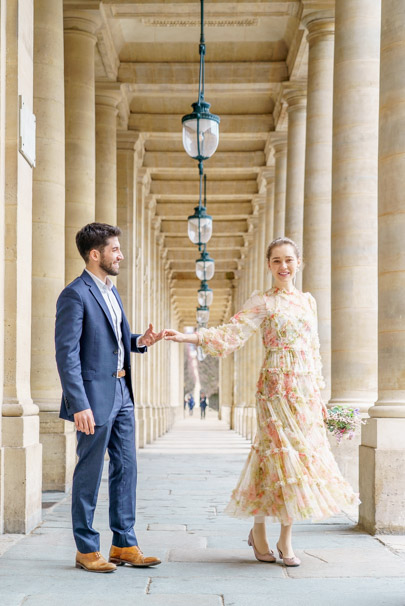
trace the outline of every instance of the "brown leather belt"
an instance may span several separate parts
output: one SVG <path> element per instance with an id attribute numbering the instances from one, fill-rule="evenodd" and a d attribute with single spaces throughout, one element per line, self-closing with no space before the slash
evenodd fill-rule
<path id="1" fill-rule="evenodd" d="M 118 371 L 112 374 L 116 378 L 121 378 L 125 377 L 126 373 L 127 372 L 123 369 Z"/>

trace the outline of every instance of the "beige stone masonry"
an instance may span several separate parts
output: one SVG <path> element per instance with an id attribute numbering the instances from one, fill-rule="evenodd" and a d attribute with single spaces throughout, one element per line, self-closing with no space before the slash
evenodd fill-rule
<path id="1" fill-rule="evenodd" d="M 403 42 L 403 33 L 405 25 L 405 5 L 397 0 L 386 0 L 382 2 L 381 23 L 381 39 L 379 116 L 378 243 L 378 401 L 369 411 L 371 418 L 363 428 L 360 452 L 360 492 L 361 502 L 359 523 L 371 533 L 403 533 L 405 529 L 405 485 L 403 471 L 405 463 L 405 376 L 403 366 L 405 351 L 405 304 L 404 300 L 405 282 L 405 205 L 404 201 L 405 147 L 403 133 L 405 126 L 405 48 Z M 378 14 L 375 6 L 374 32 L 378 30 Z"/>
<path id="2" fill-rule="evenodd" d="M 76 248 L 75 237 L 78 230 L 95 219 L 95 90 L 94 59 L 95 33 L 99 24 L 89 14 L 83 11 L 65 13 L 64 55 L 65 65 L 65 146 L 66 168 L 65 252 L 66 258 L 65 280 L 68 284 L 83 271 L 83 262 Z"/>
<path id="3" fill-rule="evenodd" d="M 274 220 L 273 239 L 285 236 L 285 214 L 286 192 L 287 158 L 287 133 L 277 133 L 271 135 L 270 141 L 274 151 L 275 170 L 274 193 Z"/>
<path id="4" fill-rule="evenodd" d="M 286 198 L 285 217 L 285 235 L 295 241 L 301 252 L 303 241 L 303 221 L 304 199 L 305 155 L 306 113 L 306 92 L 303 86 L 296 87 L 292 84 L 285 87 L 284 97 L 288 105 L 288 130 L 287 163 Z M 302 282 L 302 272 L 298 272 L 295 286 L 300 289 Z"/>
<path id="5" fill-rule="evenodd" d="M 102 84 L 96 85 L 95 108 L 96 138 L 96 185 L 95 220 L 101 222 L 116 226 L 117 220 L 117 146 L 116 142 L 118 106 L 121 99 L 120 85 L 113 85 L 105 89 Z"/>
<path id="6" fill-rule="evenodd" d="M 5 235 L 4 231 L 5 215 L 5 132 L 6 128 L 5 119 L 6 85 L 6 3 L 1 1 L 0 6 L 0 535 L 4 529 L 4 450 L 2 444 L 2 417 L 1 410 L 3 399 L 4 365 L 4 270 Z"/>
<path id="7" fill-rule="evenodd" d="M 331 204 L 333 80 L 334 34 L 334 19 L 317 13 L 311 13 L 306 17 L 304 22 L 308 30 L 309 55 L 308 61 L 306 147 L 304 199 L 303 252 L 304 265 L 303 276 L 303 290 L 311 293 L 317 300 L 319 333 L 323 371 L 326 387 L 322 395 L 327 402 L 330 397 L 331 367 L 331 322 L 330 313 L 331 303 L 330 299 L 331 279 Z"/>
<path id="8" fill-rule="evenodd" d="M 57 298 L 64 287 L 65 279 L 65 179 L 64 69 L 63 48 L 63 1 L 41 0 L 35 3 L 34 27 L 34 109 L 37 119 L 37 162 L 33 177 L 33 191 L 32 312 L 31 381 L 32 397 L 40 409 L 40 437 L 43 448 L 43 490 L 67 491 L 70 486 L 75 462 L 75 435 L 73 423 L 59 420 L 61 388 L 55 362 L 54 325 Z"/>
<path id="9" fill-rule="evenodd" d="M 7 79 L 5 126 L 5 161 L 6 165 L 5 180 L 5 291 L 7 295 L 4 308 L 4 379 L 3 422 L 2 427 L 4 450 L 4 492 L 7 496 L 4 502 L 4 532 L 27 533 L 41 520 L 41 459 L 42 449 L 39 443 L 39 427 L 38 406 L 32 402 L 30 386 L 31 348 L 31 287 L 32 217 L 32 167 L 19 151 L 19 95 L 21 95 L 27 108 L 33 109 L 33 0 L 22 0 L 19 4 L 9 1 L 6 8 L 7 61 L 5 66 Z M 15 35 L 16 31 L 21 33 L 18 41 Z"/>

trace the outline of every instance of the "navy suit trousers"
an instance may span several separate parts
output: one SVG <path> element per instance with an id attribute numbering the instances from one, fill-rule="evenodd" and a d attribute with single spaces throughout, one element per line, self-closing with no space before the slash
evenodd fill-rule
<path id="1" fill-rule="evenodd" d="M 100 550 L 100 535 L 92 526 L 102 474 L 105 454 L 107 448 L 110 457 L 109 470 L 109 513 L 110 527 L 113 533 L 112 544 L 118 547 L 138 545 L 134 530 L 135 518 L 137 467 L 136 463 L 134 406 L 124 378 L 117 379 L 114 406 L 107 423 L 96 427 L 93 436 L 77 431 L 77 451 L 78 459 L 73 478 L 72 501 L 72 518 L 74 538 L 79 552 L 88 553 Z"/>

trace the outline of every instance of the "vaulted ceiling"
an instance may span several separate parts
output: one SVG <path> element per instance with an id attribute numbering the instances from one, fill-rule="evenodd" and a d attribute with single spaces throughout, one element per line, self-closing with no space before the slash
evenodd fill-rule
<path id="1" fill-rule="evenodd" d="M 285 130 L 286 112 L 282 97 L 283 83 L 289 80 L 301 80 L 306 77 L 307 45 L 300 19 L 303 4 L 299 1 L 205 1 L 206 68 L 205 97 L 211 104 L 211 111 L 221 117 L 219 146 L 214 156 L 204 164 L 207 177 L 207 210 L 213 217 L 213 235 L 207 247 L 216 264 L 216 273 L 210 285 L 214 290 L 214 302 L 211 308 L 210 323 L 222 322 L 228 308 L 234 279 L 242 269 L 251 222 L 259 198 L 265 195 L 265 178 L 273 161 L 269 144 L 269 133 L 275 129 Z M 96 80 L 99 86 L 117 83 L 123 94 L 117 128 L 141 132 L 145 143 L 143 165 L 151 174 L 150 194 L 156 198 L 156 215 L 161 219 L 160 226 L 172 276 L 172 289 L 180 319 L 185 324 L 194 325 L 199 283 L 195 275 L 195 262 L 199 251 L 187 238 L 187 217 L 198 203 L 198 178 L 197 163 L 188 157 L 183 148 L 181 117 L 190 112 L 191 103 L 197 101 L 200 21 L 200 0 L 178 1 L 130 1 L 106 0 L 102 2 L 65 0 L 65 9 L 80 8 L 99 15 L 100 23 L 96 53 Z"/>

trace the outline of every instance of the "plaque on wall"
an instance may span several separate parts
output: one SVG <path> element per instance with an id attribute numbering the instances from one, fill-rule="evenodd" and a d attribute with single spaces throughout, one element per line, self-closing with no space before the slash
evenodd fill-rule
<path id="1" fill-rule="evenodd" d="M 20 108 L 19 109 L 19 150 L 31 167 L 35 167 L 36 163 L 36 118 L 28 106 L 24 102 L 22 97 L 20 94 L 19 99 Z"/>

